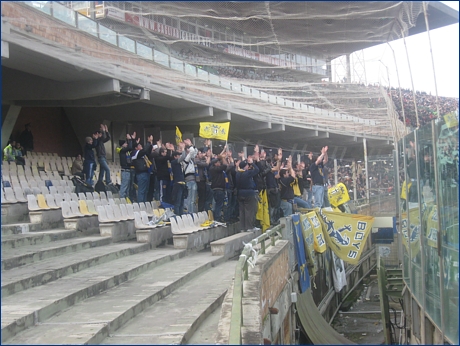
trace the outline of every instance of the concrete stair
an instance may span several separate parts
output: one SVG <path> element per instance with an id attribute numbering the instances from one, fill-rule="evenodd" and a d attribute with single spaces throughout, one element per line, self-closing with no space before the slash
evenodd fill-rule
<path id="1" fill-rule="evenodd" d="M 43 225 L 26 222 L 1 225 L 2 237 L 2 289 L 1 344 L 123 344 L 127 343 L 148 344 L 193 343 L 214 344 L 221 304 L 234 275 L 236 262 L 227 259 L 232 255 L 221 256 L 212 254 L 209 245 L 210 240 L 234 233 L 231 227 L 224 232 L 221 228 L 215 228 L 213 237 L 196 235 L 196 239 L 184 248 L 171 245 L 163 245 L 155 248 L 151 242 L 144 243 L 133 240 L 115 243 L 111 237 L 105 237 L 98 234 L 58 228 L 42 230 Z M 201 325 L 206 325 L 206 331 L 200 331 Z"/>

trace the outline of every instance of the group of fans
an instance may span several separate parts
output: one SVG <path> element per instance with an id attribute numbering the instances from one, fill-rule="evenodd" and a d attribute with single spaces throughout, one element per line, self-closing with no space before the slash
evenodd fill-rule
<path id="1" fill-rule="evenodd" d="M 120 141 L 117 151 L 120 157 L 121 173 L 120 197 L 142 202 L 156 200 L 164 207 L 171 207 L 176 215 L 211 210 L 216 221 L 224 223 L 232 223 L 239 220 L 242 231 L 253 230 L 256 226 L 267 227 L 278 223 L 281 216 L 292 214 L 294 204 L 303 208 L 329 206 L 327 195 L 327 175 L 322 171 L 327 160 L 327 147 L 323 148 L 321 154 L 314 159 L 312 152 L 304 162 L 293 162 L 291 156 L 284 160 L 281 148 L 272 157 L 255 145 L 254 154 L 247 157 L 240 151 L 235 159 L 231 150 L 226 145 L 220 153 L 212 153 L 211 140 L 207 139 L 202 148 L 196 148 L 188 138 L 174 146 L 170 143 L 162 143 L 161 139 L 154 143 L 153 135 L 148 136 L 146 143 L 142 145 L 135 133 L 126 135 L 126 140 Z M 267 218 L 256 217 L 260 210 L 265 205 Z"/>

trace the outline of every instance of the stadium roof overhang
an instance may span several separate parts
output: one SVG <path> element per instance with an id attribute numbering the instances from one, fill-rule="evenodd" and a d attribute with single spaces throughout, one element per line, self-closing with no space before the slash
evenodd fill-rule
<path id="1" fill-rule="evenodd" d="M 256 38 L 268 45 L 276 45 L 280 47 L 297 51 L 313 52 L 325 58 L 333 58 L 401 38 L 427 31 L 422 1 L 331 1 L 302 1 L 234 2 L 215 2 L 175 2 L 173 6 L 170 2 L 140 2 L 139 7 L 146 11 L 152 10 L 152 13 L 161 13 L 192 21 L 198 18 L 212 22 L 221 27 L 233 29 Z M 441 2 L 431 1 L 427 3 L 428 22 L 430 30 L 453 24 L 458 22 L 458 12 Z"/>
<path id="2" fill-rule="evenodd" d="M 262 104 L 258 106 L 257 111 L 245 109 L 237 97 L 230 99 L 207 97 L 183 87 L 174 85 L 169 77 L 177 73 L 160 67 L 165 75 L 162 82 L 157 75 L 150 78 L 114 63 L 103 63 L 81 53 L 77 47 L 70 49 L 40 37 L 26 30 L 2 23 L 2 46 L 7 43 L 7 51 L 2 50 L 2 105 L 16 105 L 24 107 L 60 107 L 64 108 L 78 136 L 83 138 L 87 131 L 86 126 L 104 120 L 148 124 L 157 124 L 170 129 L 179 124 L 183 132 L 191 132 L 198 134 L 198 121 L 220 121 L 231 120 L 230 140 L 242 140 L 254 143 L 262 141 L 266 146 L 303 149 L 318 152 L 322 146 L 329 145 L 335 157 L 354 157 L 358 158 L 363 156 L 363 138 L 366 138 L 369 153 L 389 154 L 393 148 L 392 138 L 375 135 L 361 135 L 354 132 L 340 132 L 326 126 L 318 127 L 314 122 L 290 123 L 284 120 L 270 118 L 270 110 L 277 105 Z M 138 86 L 143 90 L 136 98 L 122 89 L 126 86 Z M 10 6 L 25 6 L 11 3 Z"/>

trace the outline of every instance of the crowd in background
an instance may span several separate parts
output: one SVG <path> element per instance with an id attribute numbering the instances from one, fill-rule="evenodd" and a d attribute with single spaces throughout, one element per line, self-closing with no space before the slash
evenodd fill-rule
<path id="1" fill-rule="evenodd" d="M 404 121 L 405 116 L 406 126 L 413 128 L 417 128 L 417 116 L 414 103 L 414 93 L 408 89 L 403 89 L 401 90 L 403 101 L 401 105 L 400 89 L 392 88 L 389 92 L 398 113 L 400 121 Z M 437 107 L 436 96 L 424 92 L 416 91 L 415 96 L 415 103 L 417 106 L 418 119 L 420 126 L 422 126 L 437 117 Z M 438 99 L 440 116 L 442 116 L 448 113 L 458 110 L 458 98 L 443 97 L 439 96 Z M 404 118 L 403 116 L 402 107 L 404 107 Z"/>

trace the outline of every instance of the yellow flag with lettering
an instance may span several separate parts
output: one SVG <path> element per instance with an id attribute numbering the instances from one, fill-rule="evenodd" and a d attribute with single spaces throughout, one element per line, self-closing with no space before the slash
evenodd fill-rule
<path id="1" fill-rule="evenodd" d="M 316 252 L 321 253 L 325 252 L 327 248 L 326 243 L 324 238 L 322 226 L 317 215 L 315 211 L 311 211 L 306 214 L 307 217 L 310 222 L 313 229 L 314 239 L 314 248 Z"/>
<path id="2" fill-rule="evenodd" d="M 350 264 L 357 264 L 364 248 L 366 240 L 371 230 L 374 221 L 374 217 L 363 215 L 332 212 L 319 209 L 317 213 L 321 223 L 323 226 L 323 232 L 327 243 L 337 257 Z"/>
<path id="3" fill-rule="evenodd" d="M 454 112 L 450 112 L 452 113 L 445 114 L 444 117 L 445 122 L 447 126 L 447 128 L 452 128 L 450 127 L 458 126 L 459 124 L 458 118 Z"/>
<path id="4" fill-rule="evenodd" d="M 182 134 L 177 125 L 176 128 L 176 137 L 175 135 L 176 145 L 178 145 L 182 142 Z"/>
<path id="5" fill-rule="evenodd" d="M 407 199 L 406 192 L 406 182 L 404 179 L 404 181 L 401 188 L 401 196 L 400 194 L 401 199 Z M 407 184 L 407 190 L 409 190 L 412 184 L 412 182 L 409 182 L 408 186 Z"/>
<path id="6" fill-rule="evenodd" d="M 211 139 L 228 140 L 228 138 L 230 122 L 222 123 L 200 122 L 200 125 L 199 136 L 206 139 Z"/>
<path id="7" fill-rule="evenodd" d="M 419 212 L 419 208 L 418 207 L 410 209 L 409 214 L 409 221 L 408 218 L 407 212 L 401 213 L 401 225 L 402 241 L 405 247 L 407 252 L 409 252 L 409 243 L 410 245 L 410 257 L 413 258 L 419 253 L 420 249 L 420 236 L 421 228 Z"/>
<path id="8" fill-rule="evenodd" d="M 336 207 L 350 200 L 346 185 L 342 183 L 340 183 L 328 189 L 328 195 L 330 204 L 334 207 Z"/>
<path id="9" fill-rule="evenodd" d="M 307 256 L 307 261 L 308 263 L 310 276 L 315 276 L 317 272 L 318 268 L 318 263 L 314 247 L 314 237 L 313 228 L 306 214 L 301 214 L 300 217 L 301 228 L 305 247 L 305 252 Z"/>

